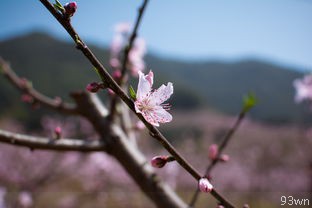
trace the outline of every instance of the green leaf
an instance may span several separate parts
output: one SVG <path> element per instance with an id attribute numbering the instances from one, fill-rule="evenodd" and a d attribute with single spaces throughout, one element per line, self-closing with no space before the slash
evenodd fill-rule
<path id="1" fill-rule="evenodd" d="M 57 0 L 55 0 L 55 4 L 53 4 L 55 8 L 59 11 L 63 13 L 65 9 L 64 8 L 62 4 Z"/>
<path id="2" fill-rule="evenodd" d="M 251 93 L 249 93 L 243 97 L 243 111 L 246 112 L 247 112 L 257 104 L 258 100 L 255 95 L 256 94 L 249 92 Z"/>
<path id="3" fill-rule="evenodd" d="M 136 94 L 132 86 L 130 84 L 129 91 L 131 99 L 135 101 L 136 99 Z"/>

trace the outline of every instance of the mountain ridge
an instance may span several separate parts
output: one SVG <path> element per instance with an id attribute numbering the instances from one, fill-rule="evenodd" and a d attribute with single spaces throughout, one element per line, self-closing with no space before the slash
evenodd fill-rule
<path id="1" fill-rule="evenodd" d="M 308 119 L 306 106 L 299 106 L 294 103 L 293 98 L 295 92 L 292 83 L 294 79 L 302 77 L 303 73 L 291 69 L 266 62 L 255 60 L 242 60 L 237 62 L 205 61 L 186 61 L 161 58 L 149 53 L 145 58 L 147 66 L 155 72 L 157 86 L 161 83 L 172 81 L 175 85 L 175 93 L 171 101 L 177 108 L 188 109 L 208 106 L 223 112 L 231 114 L 236 114 L 240 111 L 242 95 L 252 91 L 259 97 L 260 103 L 251 113 L 252 118 L 275 123 L 296 122 L 304 123 L 312 119 Z M 74 44 L 59 40 L 44 33 L 36 32 L 6 40 L 0 41 L 0 55 L 11 63 L 13 69 L 21 75 L 33 80 L 36 87 L 51 96 L 58 95 L 66 96 L 66 92 L 84 88 L 87 83 L 98 79 L 94 73 L 89 73 L 92 66 L 74 46 Z M 6 105 L 15 106 L 18 99 L 12 97 L 17 95 L 0 77 L 0 96 L 4 98 L 0 102 L 2 110 Z M 109 50 L 97 47 L 91 44 L 90 47 L 105 66 L 108 66 Z M 57 79 L 51 80 L 52 76 Z"/>

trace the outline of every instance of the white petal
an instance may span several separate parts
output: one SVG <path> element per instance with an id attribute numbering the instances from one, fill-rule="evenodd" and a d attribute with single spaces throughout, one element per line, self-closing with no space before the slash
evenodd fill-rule
<path id="1" fill-rule="evenodd" d="M 162 85 L 150 95 L 150 102 L 156 105 L 160 105 L 161 104 L 165 101 L 170 98 L 170 97 L 173 93 L 173 86 L 171 82 L 170 82 L 166 85 L 168 86 Z"/>
<path id="2" fill-rule="evenodd" d="M 147 96 L 151 90 L 151 86 L 148 80 L 146 79 L 144 74 L 140 71 L 138 72 L 139 74 L 139 81 L 137 91 L 137 100 L 141 100 Z"/>
<path id="3" fill-rule="evenodd" d="M 160 106 L 156 106 L 154 110 L 151 113 L 152 120 L 154 120 L 158 123 L 166 123 L 171 121 L 172 119 L 172 115 Z"/>
<path id="4" fill-rule="evenodd" d="M 156 118 L 158 117 L 154 116 L 153 117 L 152 111 L 145 111 L 141 112 L 141 113 L 146 121 L 153 125 L 158 127 L 159 125 L 159 124 Z"/>

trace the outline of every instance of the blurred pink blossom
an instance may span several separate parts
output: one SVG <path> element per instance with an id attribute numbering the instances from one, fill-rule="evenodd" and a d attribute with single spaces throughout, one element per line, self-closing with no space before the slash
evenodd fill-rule
<path id="1" fill-rule="evenodd" d="M 128 42 L 131 26 L 129 23 L 120 23 L 115 26 L 115 34 L 112 41 L 111 48 L 110 61 L 109 61 L 111 66 L 116 69 L 120 69 L 121 65 L 122 52 Z M 139 71 L 143 71 L 145 67 L 145 64 L 143 58 L 146 52 L 145 41 L 141 38 L 136 38 L 130 51 L 129 52 L 127 66 L 130 70 L 133 76 L 137 76 L 137 72 Z"/>
<path id="2" fill-rule="evenodd" d="M 198 185 L 201 192 L 203 192 L 208 193 L 212 191 L 213 187 L 212 185 L 207 178 L 201 178 L 199 181 Z"/>
<path id="3" fill-rule="evenodd" d="M 119 70 L 115 70 L 112 75 L 115 80 L 120 78 L 121 76 L 121 71 Z"/>
<path id="4" fill-rule="evenodd" d="M 21 206 L 26 208 L 27 207 L 31 207 L 33 204 L 33 200 L 30 192 L 24 191 L 23 191 L 19 193 L 18 200 Z"/>
<path id="5" fill-rule="evenodd" d="M 130 32 L 131 28 L 131 24 L 128 22 L 120 22 L 122 23 L 117 23 L 119 24 L 115 25 L 115 29 L 114 27 L 116 33 L 124 34 L 128 34 Z"/>
<path id="6" fill-rule="evenodd" d="M 111 96 L 115 96 L 115 93 L 112 89 L 108 88 L 108 94 Z"/>
<path id="7" fill-rule="evenodd" d="M 129 59 L 128 66 L 133 76 L 137 76 L 138 72 L 139 71 L 143 71 L 145 67 L 145 63 L 143 59 L 146 52 L 146 46 L 145 41 L 141 38 L 137 38 L 134 43 L 134 45 L 129 53 Z"/>
<path id="8" fill-rule="evenodd" d="M 33 103 L 34 99 L 31 95 L 27 94 L 22 94 L 21 98 L 22 102 L 29 103 Z"/>
<path id="9" fill-rule="evenodd" d="M 61 137 L 62 132 L 62 128 L 60 126 L 56 126 L 58 127 L 55 127 L 54 132 L 57 140 L 58 139 Z"/>
<path id="10" fill-rule="evenodd" d="M 7 191 L 5 187 L 0 186 L 0 208 L 5 208 L 6 207 L 5 204 L 5 197 L 7 193 Z"/>
<path id="11" fill-rule="evenodd" d="M 301 79 L 298 79 L 294 80 L 293 84 L 296 90 L 295 101 L 298 102 L 298 103 L 303 101 L 304 100 L 312 100 L 312 74 L 310 74 L 305 76 Z"/>
<path id="12" fill-rule="evenodd" d="M 156 90 L 152 91 L 153 77 L 153 72 L 151 71 L 146 75 L 139 71 L 139 81 L 137 91 L 137 95 L 135 103 L 135 109 L 137 113 L 141 113 L 146 120 L 146 121 L 155 126 L 159 126 L 159 123 L 163 123 L 170 122 L 172 119 L 172 115 L 165 110 L 169 110 L 169 104 L 163 104 L 173 93 L 173 86 L 171 82 L 168 82 L 167 86 L 162 85 Z"/>
<path id="13" fill-rule="evenodd" d="M 145 127 L 144 123 L 141 121 L 137 121 L 135 125 L 135 129 L 138 130 L 143 130 Z"/>
<path id="14" fill-rule="evenodd" d="M 222 154 L 219 159 L 221 162 L 228 162 L 230 158 L 230 156 L 226 154 Z"/>
<path id="15" fill-rule="evenodd" d="M 214 160 L 217 158 L 218 152 L 218 145 L 216 144 L 212 144 L 211 146 L 210 144 L 208 151 L 208 155 L 209 159 Z"/>

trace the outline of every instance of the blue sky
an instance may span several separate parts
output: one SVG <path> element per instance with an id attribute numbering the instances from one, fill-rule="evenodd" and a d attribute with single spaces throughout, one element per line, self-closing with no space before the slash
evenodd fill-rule
<path id="1" fill-rule="evenodd" d="M 312 70 L 312 0 L 179 0 L 150 0 L 139 33 L 147 42 L 148 50 L 161 56 L 195 60 L 202 59 L 209 60 L 214 59 L 231 61 L 251 57 L 268 60 L 283 65 L 297 67 L 304 71 Z M 119 22 L 133 22 L 137 14 L 137 9 L 142 0 L 133 0 L 129 1 L 123 0 L 106 1 L 102 0 L 77 0 L 78 6 L 78 11 L 72 19 L 72 23 L 80 35 L 86 40 L 103 46 L 108 45 L 112 38 L 114 25 Z M 1 0 L 0 5 L 1 9 L 0 18 L 0 41 L 12 36 L 20 35 L 35 30 L 44 30 L 62 39 L 69 39 L 65 32 L 42 5 L 39 1 L 9 0 Z"/>

